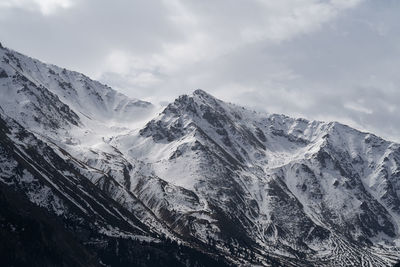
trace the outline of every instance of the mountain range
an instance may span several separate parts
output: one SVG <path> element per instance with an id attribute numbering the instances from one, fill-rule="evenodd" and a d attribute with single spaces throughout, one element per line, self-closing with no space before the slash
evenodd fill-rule
<path id="1" fill-rule="evenodd" d="M 0 46 L 0 246 L 0 257 L 5 266 L 393 266 L 400 258 L 400 145 L 336 122 L 323 122 L 253 111 L 231 103 L 226 103 L 199 89 L 188 95 L 183 95 L 161 108 L 148 102 L 128 97 L 82 74 L 45 63 Z"/>

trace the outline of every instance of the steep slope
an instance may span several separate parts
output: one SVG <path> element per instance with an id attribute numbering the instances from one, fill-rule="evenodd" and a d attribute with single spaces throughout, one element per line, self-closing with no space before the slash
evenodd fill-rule
<path id="1" fill-rule="evenodd" d="M 82 74 L 57 67 L 57 66 L 46 64 L 18 53 L 12 50 L 5 48 L 0 48 L 0 54 L 1 64 L 0 75 L 2 90 L 1 106 L 6 109 L 15 106 L 21 110 L 12 110 L 12 114 L 16 116 L 20 120 L 30 126 L 27 120 L 29 116 L 35 120 L 41 115 L 49 116 L 50 115 L 56 116 L 52 121 L 56 123 L 65 120 L 75 125 L 79 122 L 77 116 L 100 121 L 118 121 L 129 122 L 137 119 L 142 116 L 146 115 L 146 111 L 152 107 L 151 103 L 146 102 L 135 99 L 131 99 L 107 86 L 92 80 Z M 71 108 L 74 113 L 71 113 Z M 28 114 L 31 112 L 35 114 Z"/>
<path id="2" fill-rule="evenodd" d="M 6 48 L 0 47 L 0 202 L 9 208 L 0 212 L 1 236 L 10 239 L 14 245 L 34 240 L 42 252 L 33 265 L 99 265 L 103 263 L 113 266 L 223 266 L 229 263 L 236 265 L 329 266 L 389 266 L 400 259 L 400 145 L 386 141 L 374 135 L 360 132 L 342 124 L 295 119 L 280 115 L 260 113 L 221 101 L 201 90 L 181 96 L 154 117 L 156 109 L 152 104 L 127 97 L 81 74 L 43 63 Z M 17 262 L 18 257 L 27 258 L 36 253 L 33 247 L 25 246 L 21 255 L 9 253 L 7 246 L 0 246 L 0 255 L 11 263 L 29 265 L 28 261 Z M 28 222 L 41 227 L 40 238 L 32 229 L 27 233 L 23 231 Z M 59 251 L 70 251 L 71 258 Z M 46 228 L 54 234 L 46 235 Z"/>
<path id="3" fill-rule="evenodd" d="M 211 239 L 222 249 L 246 248 L 259 254 L 266 250 L 271 255 L 299 265 L 301 259 L 314 263 L 335 264 L 352 263 L 358 265 L 371 263 L 375 266 L 390 265 L 397 254 L 398 239 L 399 163 L 399 145 L 385 141 L 373 135 L 360 132 L 338 123 L 311 122 L 301 119 L 293 119 L 280 115 L 271 115 L 256 113 L 216 99 L 201 90 L 196 90 L 192 96 L 183 96 L 179 98 L 142 129 L 114 139 L 110 142 L 125 154 L 148 163 L 154 175 L 169 183 L 164 186 L 167 197 L 158 198 L 158 194 L 146 195 L 153 202 L 160 202 L 153 210 L 157 213 L 165 209 L 176 218 L 170 224 L 176 231 L 206 242 Z M 132 191 L 140 191 L 149 180 L 140 180 L 140 187 L 132 183 Z M 185 195 L 193 197 L 184 199 Z"/>
<path id="4" fill-rule="evenodd" d="M 158 220 L 151 211 L 125 187 L 127 171 L 133 168 L 117 151 L 102 141 L 107 135 L 123 131 L 120 125 L 128 127 L 153 111 L 154 107 L 149 103 L 129 98 L 80 74 L 42 63 L 5 48 L 1 48 L 0 87 L 0 179 L 5 206 L 15 202 L 14 209 L 1 212 L 3 229 L 0 234 L 5 237 L 14 235 L 10 246 L 0 246 L 0 257 L 12 265 L 29 266 L 90 265 L 97 266 L 105 263 L 114 266 L 129 266 L 133 264 L 139 266 L 170 266 L 197 265 L 204 266 L 225 265 L 225 261 L 216 259 L 191 246 L 179 245 L 170 238 L 177 239 L 163 222 Z M 89 164 L 101 159 L 107 161 L 109 169 L 115 167 L 108 161 L 111 156 L 117 167 L 121 165 L 126 174 L 119 178 L 116 171 L 103 170 Z M 43 228 L 43 232 L 35 233 L 35 228 L 25 228 L 28 222 Z M 27 213 L 31 205 L 36 212 Z M 70 252 L 70 256 L 63 255 L 61 251 Z M 10 249 L 21 253 L 7 253 Z M 26 259 L 36 255 L 32 262 Z M 25 242 L 33 242 L 31 247 Z M 54 230 L 60 232 L 57 237 Z M 39 239 L 33 239 L 39 234 Z"/>

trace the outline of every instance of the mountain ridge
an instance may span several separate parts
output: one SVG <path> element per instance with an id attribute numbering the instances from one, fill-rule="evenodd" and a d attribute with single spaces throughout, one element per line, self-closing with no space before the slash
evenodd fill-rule
<path id="1" fill-rule="evenodd" d="M 119 266 L 116 259 L 145 266 L 160 265 L 168 261 L 165 251 L 171 252 L 169 265 L 207 265 L 317 266 L 358 265 L 389 266 L 400 259 L 400 145 L 336 122 L 327 123 L 253 111 L 219 100 L 201 89 L 179 97 L 156 115 L 152 103 L 129 98 L 83 75 L 40 62 L 3 47 L 0 52 L 0 122 L 2 137 L 0 144 L 0 181 L 6 190 L 18 190 L 28 201 L 52 214 L 73 237 L 84 231 L 84 238 L 77 238 L 78 242 L 101 262 L 113 266 Z M 121 258 L 113 249 L 118 242 L 141 252 L 132 257 L 126 254 Z"/>

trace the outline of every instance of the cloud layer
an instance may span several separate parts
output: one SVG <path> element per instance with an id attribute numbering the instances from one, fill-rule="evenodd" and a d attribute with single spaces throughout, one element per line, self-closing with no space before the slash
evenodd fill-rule
<path id="1" fill-rule="evenodd" d="M 400 49 L 399 19 L 400 3 L 395 0 L 378 1 L 374 0 L 240 0 L 236 1 L 220 0 L 152 0 L 148 1 L 130 0 L 109 1 L 105 0 L 5 0 L 0 3 L 0 26 L 1 38 L 5 45 L 43 60 L 83 72 L 112 86 L 131 96 L 152 101 L 171 100 L 180 94 L 189 92 L 196 88 L 202 88 L 223 99 L 266 111 L 322 120 L 337 120 L 364 130 L 371 131 L 390 139 L 400 141 L 400 81 L 398 76 Z"/>

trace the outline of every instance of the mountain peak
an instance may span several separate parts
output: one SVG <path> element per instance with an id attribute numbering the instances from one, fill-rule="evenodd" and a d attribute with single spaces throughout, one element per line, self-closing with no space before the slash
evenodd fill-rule
<path id="1" fill-rule="evenodd" d="M 209 106 L 218 107 L 221 101 L 204 91 L 205 90 L 197 89 L 191 94 L 185 94 L 181 95 L 177 98 L 164 109 L 163 114 L 169 114 L 182 115 L 183 113 L 192 114 L 197 114 L 200 110 L 200 106 Z"/>
<path id="2" fill-rule="evenodd" d="M 205 91 L 201 89 L 197 89 L 192 93 L 192 97 L 196 99 L 201 99 L 205 101 L 209 101 L 212 100 L 213 102 L 218 99 L 216 98 L 210 94 Z"/>
<path id="3" fill-rule="evenodd" d="M 201 89 L 180 96 L 143 127 L 147 119 L 147 109 L 151 104 L 129 98 L 85 76 L 25 56 L 7 48 L 0 49 L 0 144 L 0 207 L 0 218 L 16 218 L 3 224 L 14 248 L 24 240 L 23 232 L 34 238 L 35 229 L 24 226 L 41 213 L 18 217 L 9 212 L 22 205 L 19 196 L 30 203 L 53 215 L 61 225 L 51 223 L 49 229 L 64 229 L 93 255 L 97 255 L 105 264 L 123 262 L 129 265 L 158 266 L 159 255 L 178 255 L 182 262 L 170 266 L 195 265 L 185 259 L 192 259 L 198 266 L 222 266 L 218 264 L 198 262 L 203 254 L 217 257 L 234 265 L 334 266 L 341 265 L 366 266 L 389 266 L 399 258 L 400 225 L 400 145 L 358 131 L 336 122 L 329 123 L 291 118 L 287 116 L 253 111 L 218 99 Z M 190 252 L 186 258 L 183 254 L 193 247 L 200 256 Z M 135 252 L 124 257 L 124 251 Z M 92 233 L 82 236 L 82 231 Z M 24 207 L 20 214 L 27 214 Z"/>
<path id="4" fill-rule="evenodd" d="M 192 96 L 196 96 L 209 97 L 214 97 L 205 91 L 201 89 L 197 89 L 195 90 L 194 90 L 192 94 L 194 95 Z"/>
<path id="5" fill-rule="evenodd" d="M 153 104 L 125 96 L 106 85 L 94 80 L 80 73 L 44 63 L 10 49 L 0 46 L 0 59 L 0 78 L 3 82 L 0 86 L 0 105 L 14 118 L 18 118 L 26 123 L 25 126 L 43 126 L 46 119 L 46 125 L 57 125 L 61 126 L 60 121 L 65 121 L 66 116 L 63 111 L 70 109 L 75 112 L 73 116 L 74 126 L 79 121 L 88 119 L 103 122 L 108 120 L 130 122 L 140 120 L 152 112 Z M 41 106 L 47 107 L 44 112 L 37 107 Z M 63 126 L 69 125 L 68 121 Z"/>

